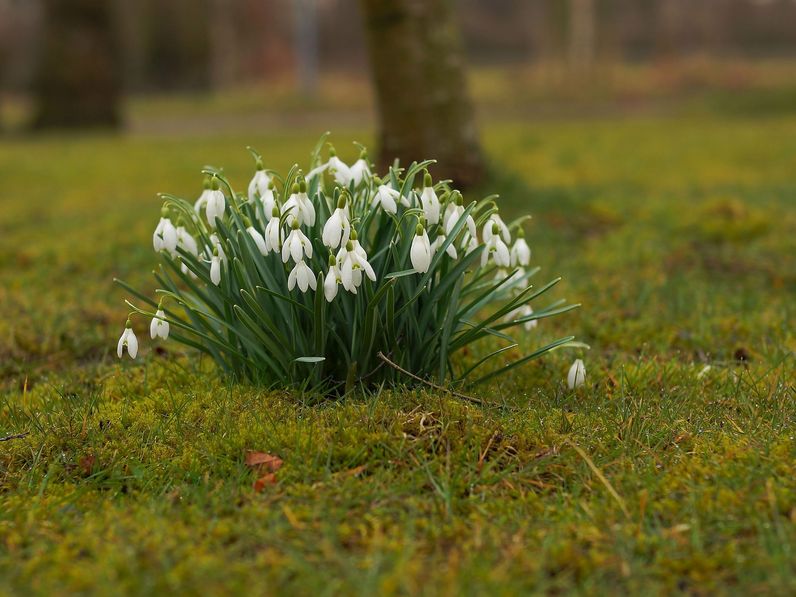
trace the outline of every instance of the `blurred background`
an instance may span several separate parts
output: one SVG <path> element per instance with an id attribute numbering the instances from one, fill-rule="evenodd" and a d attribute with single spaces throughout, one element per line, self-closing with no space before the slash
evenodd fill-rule
<path id="1" fill-rule="evenodd" d="M 647 353 L 700 362 L 749 356 L 795 346 L 791 329 L 796 281 L 796 0 L 135 0 L 0 0 L 0 341 L 0 387 L 16 387 L 37 372 L 105 362 L 123 317 L 122 293 L 111 284 L 114 276 L 151 287 L 152 235 L 163 190 L 194 200 L 201 190 L 201 166 L 222 165 L 241 189 L 252 175 L 253 163 L 245 147 L 256 146 L 269 167 L 285 172 L 295 161 L 303 165 L 318 136 L 329 129 L 341 158 L 351 163 L 359 152 L 352 140 L 367 143 L 374 161 L 435 157 L 434 178 L 450 177 L 480 193 L 501 193 L 500 206 L 507 218 L 531 212 L 527 238 L 545 275 L 562 274 L 567 298 L 589 305 L 566 322 L 540 325 L 538 334 L 574 333 L 597 348 L 607 364 Z"/>

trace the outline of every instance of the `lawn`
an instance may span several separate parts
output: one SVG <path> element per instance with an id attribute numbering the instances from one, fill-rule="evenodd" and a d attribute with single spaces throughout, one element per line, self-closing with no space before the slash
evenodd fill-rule
<path id="1" fill-rule="evenodd" d="M 564 276 L 556 295 L 584 304 L 580 310 L 542 323 L 521 341 L 523 351 L 570 332 L 593 347 L 588 353 L 554 353 L 472 393 L 486 402 L 482 407 L 427 388 L 359 394 L 335 401 L 232 384 L 217 376 L 210 362 L 171 343 L 154 351 L 148 338 L 139 360 L 118 362 L 114 346 L 127 315 L 114 276 L 151 290 L 152 236 L 161 190 L 193 198 L 201 191 L 200 166 L 221 164 L 240 187 L 251 175 L 250 143 L 278 170 L 305 159 L 321 129 L 159 134 L 150 130 L 127 136 L 25 137 L 0 140 L 0 436 L 28 434 L 0 443 L 0 594 L 128 593 L 343 593 L 511 594 L 520 591 L 605 593 L 788 593 L 796 591 L 796 333 L 796 116 L 740 116 L 496 122 L 482 128 L 503 212 L 534 215 L 526 230 L 534 261 L 547 277 Z M 249 449 L 277 455 L 284 461 L 274 483 L 253 487 L 259 475 L 245 464 Z M 370 141 L 368 129 L 334 129 L 334 141 L 345 158 L 355 157 L 351 140 Z M 565 388 L 566 371 L 576 355 L 585 359 L 589 383 L 573 392 Z"/>

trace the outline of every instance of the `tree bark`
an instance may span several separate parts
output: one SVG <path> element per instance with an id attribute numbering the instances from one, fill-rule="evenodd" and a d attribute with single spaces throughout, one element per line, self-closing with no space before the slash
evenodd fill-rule
<path id="1" fill-rule="evenodd" d="M 35 83 L 37 106 L 33 125 L 37 128 L 92 127 L 118 127 L 121 123 L 121 72 L 120 57 L 113 25 L 113 9 L 111 0 L 45 0 L 43 41 Z"/>
<path id="2" fill-rule="evenodd" d="M 404 166 L 412 161 L 433 158 L 439 162 L 432 168 L 436 178 L 452 178 L 459 186 L 470 186 L 482 180 L 485 170 L 471 103 L 467 89 L 463 63 L 463 52 L 450 0 L 361 0 L 365 24 L 379 116 L 379 163 L 384 168 L 397 157 Z"/>

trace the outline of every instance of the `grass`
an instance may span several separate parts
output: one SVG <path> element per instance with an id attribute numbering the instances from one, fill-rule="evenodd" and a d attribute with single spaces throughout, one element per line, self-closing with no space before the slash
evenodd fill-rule
<path id="1" fill-rule="evenodd" d="M 578 313 L 542 322 L 532 334 L 550 338 L 571 332 L 594 347 L 585 356 L 589 383 L 573 393 L 563 383 L 574 354 L 556 353 L 476 392 L 488 405 L 476 406 L 431 390 L 389 391 L 318 403 L 306 396 L 225 384 L 206 361 L 169 343 L 155 350 L 148 339 L 140 361 L 118 363 L 113 352 L 126 315 L 113 276 L 150 288 L 151 238 L 161 189 L 192 197 L 200 191 L 200 165 L 224 165 L 233 180 L 247 181 L 252 166 L 244 145 L 254 144 L 278 170 L 307 154 L 321 129 L 247 134 L 202 134 L 17 138 L 0 142 L 0 436 L 27 432 L 25 437 L 0 443 L 0 593 L 343 593 L 512 594 L 520 591 L 596 593 L 786 593 L 796 591 L 795 367 L 796 197 L 796 116 L 594 119 L 566 123 L 517 121 L 486 126 L 485 140 L 505 212 L 534 214 L 527 236 L 543 274 L 565 276 L 558 295 L 585 304 Z M 268 452 L 285 460 L 275 483 L 253 490 L 257 474 L 244 464 L 247 449 Z M 371 141 L 367 130 L 335 130 L 338 150 L 350 139 Z"/>

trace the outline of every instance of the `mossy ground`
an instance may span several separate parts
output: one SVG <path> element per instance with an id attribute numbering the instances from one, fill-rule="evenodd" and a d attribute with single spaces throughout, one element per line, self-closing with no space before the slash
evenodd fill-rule
<path id="1" fill-rule="evenodd" d="M 504 212 L 534 214 L 526 235 L 545 276 L 565 276 L 557 294 L 584 304 L 580 312 L 545 321 L 522 339 L 522 350 L 571 331 L 590 344 L 587 385 L 572 393 L 563 382 L 574 354 L 555 353 L 475 392 L 488 403 L 482 408 L 427 389 L 375 393 L 319 403 L 301 395 L 227 384 L 216 376 L 210 363 L 169 342 L 155 349 L 147 337 L 139 361 L 118 363 L 113 353 L 126 313 L 114 276 L 151 289 L 151 232 L 158 214 L 157 190 L 197 196 L 202 164 L 222 165 L 239 184 L 248 180 L 252 161 L 243 147 L 254 144 L 278 170 L 307 155 L 321 129 L 275 132 L 22 138 L 0 142 L 0 436 L 27 431 L 26 437 L 0 443 L 0 593 L 340 593 L 514 593 L 521 591 L 608 593 L 784 593 L 796 591 L 796 416 L 794 374 L 796 283 L 796 117 L 586 119 L 578 122 L 498 122 L 482 127 Z M 256 492 L 245 451 L 266 451 L 285 459 L 276 483 Z M 338 150 L 350 140 L 370 141 L 367 129 L 334 130 Z"/>

